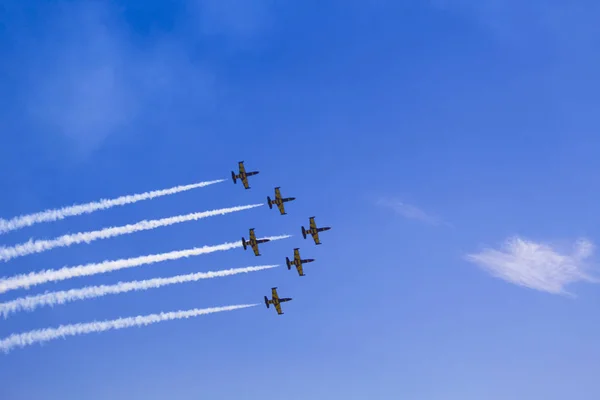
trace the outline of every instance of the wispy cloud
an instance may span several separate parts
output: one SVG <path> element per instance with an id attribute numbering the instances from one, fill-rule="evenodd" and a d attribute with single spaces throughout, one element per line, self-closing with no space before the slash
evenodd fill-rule
<path id="1" fill-rule="evenodd" d="M 554 294 L 573 295 L 564 289 L 569 284 L 580 281 L 599 282 L 599 280 L 587 273 L 591 265 L 586 261 L 593 255 L 595 247 L 588 239 L 581 239 L 576 241 L 570 254 L 560 251 L 549 244 L 535 242 L 515 236 L 507 239 L 500 249 L 487 248 L 480 252 L 466 255 L 467 260 L 477 265 L 494 276 L 514 284 Z"/>
<path id="2" fill-rule="evenodd" d="M 210 54 L 199 56 L 198 48 L 204 48 L 208 40 L 212 49 L 217 39 L 219 51 L 230 53 L 253 51 L 265 45 L 263 38 L 277 22 L 276 14 L 278 7 L 270 0 L 243 1 L 231 0 L 195 0 L 185 3 L 180 11 L 167 16 L 173 24 L 167 28 L 153 25 L 152 33 L 143 36 L 131 22 L 130 13 L 108 2 L 77 2 L 59 0 L 38 5 L 35 12 L 17 1 L 7 4 L 0 15 L 5 41 L 0 41 L 0 49 L 7 60 L 0 65 L 2 74 L 11 78 L 0 84 L 10 98 L 7 103 L 14 109 L 0 109 L 0 124 L 22 125 L 27 132 L 44 132 L 39 136 L 57 135 L 61 140 L 51 140 L 69 146 L 69 155 L 82 159 L 121 135 L 143 134 L 148 131 L 168 131 L 170 136 L 181 126 L 195 125 L 196 132 L 199 118 L 213 114 L 229 104 L 226 98 L 227 80 L 215 67 Z M 141 16 L 142 25 L 146 16 Z"/>
<path id="3" fill-rule="evenodd" d="M 428 224 L 437 226 L 445 223 L 439 218 L 430 214 L 415 206 L 403 202 L 397 199 L 389 198 L 381 198 L 375 203 L 379 206 L 388 208 L 392 210 L 397 214 L 403 217 L 420 221 Z"/>
<path id="4" fill-rule="evenodd" d="M 575 2 L 559 1 L 552 2 L 537 0 L 526 1 L 512 0 L 497 1 L 493 0 L 430 0 L 432 5 L 445 10 L 458 13 L 472 19 L 503 40 L 509 40 L 514 43 L 521 42 L 529 43 L 533 40 L 544 42 L 562 50 L 575 49 L 593 44 L 593 40 L 600 32 L 600 25 L 596 23 L 600 12 L 600 5 L 597 1 L 585 0 Z"/>
<path id="5" fill-rule="evenodd" d="M 110 136 L 153 125 L 167 114 L 187 115 L 194 103 L 194 113 L 211 109 L 216 97 L 215 76 L 208 66 L 193 61 L 186 44 L 170 35 L 164 34 L 144 42 L 136 36 L 117 8 L 102 2 L 74 2 L 58 1 L 44 6 L 39 10 L 45 17 L 38 20 L 22 7 L 13 6 L 4 21 L 11 40 L 19 38 L 9 50 L 20 49 L 12 55 L 11 72 L 20 97 L 14 101 L 20 106 L 16 117 L 27 119 L 27 124 L 48 134 L 57 134 L 63 137 L 76 154 L 83 157 L 103 145 Z"/>
<path id="6" fill-rule="evenodd" d="M 224 36 L 236 41 L 238 45 L 253 39 L 268 30 L 273 21 L 274 15 L 274 2 L 262 0 L 248 1 L 226 0 L 199 0 L 190 4 L 193 11 L 197 12 L 199 23 L 197 24 L 202 34 L 209 35 L 217 35 Z"/>

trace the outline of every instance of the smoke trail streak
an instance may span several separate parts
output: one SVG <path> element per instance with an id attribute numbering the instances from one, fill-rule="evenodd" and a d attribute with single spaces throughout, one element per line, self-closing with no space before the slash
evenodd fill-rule
<path id="1" fill-rule="evenodd" d="M 64 219 L 68 217 L 92 213 L 99 210 L 103 210 L 117 206 L 121 206 L 134 203 L 141 201 L 188 191 L 193 189 L 207 186 L 225 181 L 224 179 L 202 182 L 193 184 L 178 186 L 172 188 L 147 192 L 138 194 L 122 196 L 114 199 L 103 199 L 85 204 L 75 205 L 65 207 L 58 209 L 52 209 L 26 215 L 19 216 L 9 219 L 0 219 L 0 234 L 30 226 L 38 223 L 55 221 Z"/>
<path id="2" fill-rule="evenodd" d="M 241 241 L 235 241 L 218 245 L 198 247 L 190 249 L 152 255 L 149 255 L 126 259 L 122 259 L 69 267 L 65 267 L 55 270 L 47 270 L 18 275 L 0 280 L 0 293 L 21 288 L 29 288 L 41 284 L 54 281 L 60 281 L 77 277 L 88 276 L 98 274 L 165 261 L 178 259 L 221 251 L 225 251 L 240 247 L 243 247 Z M 289 238 L 292 235 L 283 235 L 264 238 L 273 241 Z"/>
<path id="3" fill-rule="evenodd" d="M 74 336 L 97 332 L 143 326 L 165 321 L 189 318 L 213 313 L 229 311 L 257 306 L 259 304 L 245 304 L 220 307 L 169 312 L 164 312 L 142 316 L 130 317 L 104 321 L 96 321 L 88 323 L 80 323 L 69 325 L 62 325 L 56 328 L 50 328 L 35 330 L 18 334 L 13 334 L 1 340 L 0 341 L 0 350 L 6 353 L 17 347 L 23 347 L 37 343 L 41 343 L 69 336 Z"/>
<path id="4" fill-rule="evenodd" d="M 5 303 L 0 303 L 0 312 L 6 318 L 11 314 L 22 310 L 31 311 L 41 306 L 52 306 L 69 302 L 100 297 L 111 294 L 116 294 L 134 291 L 141 291 L 160 287 L 168 285 L 200 281 L 198 280 L 230 276 L 238 274 L 254 272 L 278 267 L 278 265 L 264 265 L 216 271 L 202 272 L 176 276 L 165 278 L 157 278 L 139 281 L 122 282 L 112 285 L 91 286 L 78 289 L 74 289 L 63 291 L 51 292 L 38 295 L 19 298 Z"/>
<path id="5" fill-rule="evenodd" d="M 30 240 L 25 243 L 10 247 L 0 246 L 0 260 L 5 261 L 18 257 L 30 254 L 43 252 L 58 247 L 66 247 L 84 242 L 89 243 L 96 240 L 111 238 L 117 236 L 129 234 L 141 231 L 150 230 L 179 223 L 201 219 L 213 216 L 229 214 L 262 206 L 263 204 L 251 204 L 253 205 L 239 206 L 208 211 L 200 212 L 154 220 L 144 220 L 137 223 L 116 227 L 105 228 L 97 231 L 83 232 L 65 235 L 49 240 L 38 240 L 34 241 Z"/>

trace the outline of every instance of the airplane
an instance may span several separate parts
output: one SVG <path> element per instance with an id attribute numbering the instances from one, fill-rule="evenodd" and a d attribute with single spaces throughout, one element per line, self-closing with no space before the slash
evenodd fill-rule
<path id="1" fill-rule="evenodd" d="M 272 298 L 270 301 L 267 296 L 264 296 L 264 300 L 267 308 L 269 308 L 269 305 L 272 304 L 274 305 L 277 312 L 280 315 L 284 314 L 282 311 L 281 307 L 281 303 L 290 301 L 293 299 L 291 298 L 279 298 L 277 291 L 277 287 L 273 287 L 275 288 L 272 288 Z"/>
<path id="2" fill-rule="evenodd" d="M 261 239 L 257 240 L 254 232 L 255 228 L 251 228 L 249 231 L 250 238 L 247 242 L 243 236 L 242 238 L 242 242 L 244 250 L 246 250 L 249 244 L 252 248 L 256 257 L 262 255 L 259 253 L 258 244 L 263 243 L 269 242 L 271 240 L 269 239 Z"/>
<path id="3" fill-rule="evenodd" d="M 322 244 L 321 243 L 319 237 L 319 232 L 326 231 L 331 229 L 331 227 L 327 227 L 317 228 L 314 218 L 316 217 L 310 217 L 309 219 L 310 225 L 310 229 L 306 230 L 302 225 L 302 234 L 305 240 L 307 238 L 307 234 L 311 234 L 316 245 Z"/>
<path id="4" fill-rule="evenodd" d="M 291 270 L 291 265 L 295 265 L 298 272 L 299 276 L 306 276 L 303 272 L 303 266 L 302 268 L 303 263 L 309 263 L 315 261 L 314 259 L 301 259 L 299 252 L 299 248 L 295 248 L 294 251 L 294 260 L 290 261 L 288 257 L 286 257 L 286 262 L 288 270 Z"/>
<path id="5" fill-rule="evenodd" d="M 276 187 L 275 190 L 275 200 L 271 200 L 271 199 L 268 195 L 267 197 L 269 208 L 272 209 L 273 204 L 277 205 L 278 208 L 281 215 L 283 215 L 287 214 L 284 207 L 284 203 L 287 202 L 295 200 L 295 197 L 283 198 L 282 197 L 280 191 L 280 187 Z"/>
<path id="6" fill-rule="evenodd" d="M 236 183 L 236 179 L 241 179 L 245 189 L 249 189 L 250 188 L 247 177 L 255 175 L 259 173 L 259 171 L 246 172 L 245 169 L 244 165 L 244 161 L 240 161 L 239 163 L 238 161 L 239 167 L 239 174 L 236 175 L 234 171 L 231 171 L 231 173 L 234 184 Z"/>

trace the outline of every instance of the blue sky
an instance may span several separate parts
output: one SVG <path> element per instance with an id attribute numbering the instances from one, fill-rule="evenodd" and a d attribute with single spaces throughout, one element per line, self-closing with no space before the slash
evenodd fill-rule
<path id="1" fill-rule="evenodd" d="M 302 278 L 284 268 L 112 296 L 20 313 L 0 322 L 0 337 L 33 329 L 174 310 L 258 302 L 276 285 L 281 295 L 293 297 L 280 318 L 265 306 L 137 328 L 73 337 L 18 349 L 0 357 L 0 397 L 8 399 L 165 399 L 361 398 L 394 399 L 597 399 L 596 372 L 600 366 L 599 288 L 589 279 L 598 276 L 593 249 L 598 237 L 600 192 L 597 182 L 600 121 L 597 116 L 599 7 L 597 2 L 487 1 L 302 1 L 208 1 L 136 2 L 0 1 L 0 120 L 4 141 L 0 149 L 1 216 L 5 218 L 51 208 L 228 176 L 238 160 L 259 171 L 247 192 L 230 181 L 190 192 L 3 234 L 2 245 L 205 210 L 261 202 L 279 185 L 284 195 L 297 197 L 284 217 L 266 207 L 21 257 L 4 264 L 2 276 L 239 240 L 253 226 L 259 235 L 294 234 L 292 238 L 264 245 L 261 258 L 239 249 L 0 294 L 2 302 L 30 293 L 261 264 L 281 263 L 299 246 L 304 257 L 316 259 Z M 322 247 L 303 240 L 299 229 L 311 216 L 334 229 L 322 235 Z"/>

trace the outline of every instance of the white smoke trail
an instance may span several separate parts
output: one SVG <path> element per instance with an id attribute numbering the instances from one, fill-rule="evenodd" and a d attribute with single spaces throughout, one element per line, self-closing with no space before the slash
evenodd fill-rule
<path id="1" fill-rule="evenodd" d="M 207 279 L 230 276 L 238 274 L 254 272 L 278 267 L 278 265 L 264 265 L 216 271 L 202 272 L 176 276 L 165 278 L 157 278 L 139 281 L 122 282 L 112 285 L 107 285 L 93 286 L 63 291 L 51 292 L 38 295 L 19 298 L 5 303 L 0 303 L 0 312 L 6 318 L 11 314 L 23 310 L 32 311 L 38 307 L 43 306 L 52 306 L 74 301 L 100 297 L 111 294 L 116 294 L 134 291 L 139 291 L 151 289 L 169 285 L 190 282 L 195 282 L 203 279 Z"/>
<path id="2" fill-rule="evenodd" d="M 130 224 L 122 226 L 105 228 L 97 231 L 83 232 L 65 235 L 49 240 L 38 240 L 34 241 L 30 240 L 25 243 L 9 247 L 4 246 L 0 247 L 0 260 L 5 261 L 18 257 L 30 254 L 43 252 L 58 247 L 66 247 L 83 242 L 88 243 L 100 239 L 105 239 L 113 237 L 157 228 L 194 220 L 246 210 L 262 206 L 263 204 L 252 204 L 250 205 L 233 207 L 194 213 L 155 220 L 144 220 L 134 224 Z"/>
<path id="3" fill-rule="evenodd" d="M 236 242 L 231 242 L 218 245 L 200 247 L 184 250 L 175 251 L 153 255 L 149 255 L 126 259 L 122 259 L 69 267 L 64 267 L 57 270 L 47 270 L 18 275 L 0 280 L 0 293 L 21 288 L 29 288 L 41 284 L 54 281 L 60 281 L 77 277 L 87 276 L 105 273 L 122 269 L 128 268 L 194 256 L 220 251 L 225 251 L 240 247 L 242 247 L 241 240 Z M 264 238 L 273 241 L 289 238 L 292 235 L 283 235 Z"/>
<path id="4" fill-rule="evenodd" d="M 88 323 L 80 323 L 69 325 L 62 325 L 56 328 L 49 328 L 31 331 L 18 334 L 13 334 L 1 340 L 0 341 L 0 350 L 6 353 L 17 347 L 23 347 L 37 343 L 47 342 L 55 339 L 97 332 L 143 326 L 165 321 L 189 318 L 213 313 L 229 311 L 257 306 L 259 304 L 244 304 L 219 307 L 170 312 L 165 312 L 143 316 L 130 317 L 104 321 L 96 321 Z"/>
<path id="5" fill-rule="evenodd" d="M 193 184 L 178 186 L 172 188 L 147 192 L 138 194 L 122 196 L 114 199 L 102 199 L 98 201 L 85 204 L 75 205 L 65 207 L 58 209 L 53 209 L 31 214 L 19 216 L 9 219 L 0 219 L 0 234 L 30 226 L 38 223 L 55 221 L 64 219 L 68 217 L 92 213 L 96 211 L 134 203 L 141 201 L 174 194 L 187 191 L 198 188 L 207 186 L 225 181 L 224 179 L 202 182 Z"/>

